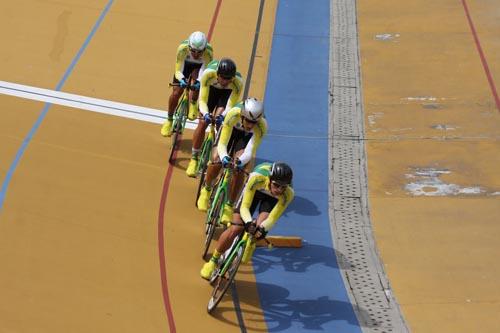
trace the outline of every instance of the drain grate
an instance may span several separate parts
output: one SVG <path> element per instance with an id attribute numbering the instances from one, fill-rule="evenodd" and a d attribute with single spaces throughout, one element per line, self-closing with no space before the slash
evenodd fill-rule
<path id="1" fill-rule="evenodd" d="M 359 68 L 355 2 L 351 0 L 331 0 L 330 65 L 330 119 L 329 123 L 330 137 L 330 214 L 332 221 L 332 231 L 336 247 L 336 253 L 345 283 L 349 288 L 351 301 L 354 305 L 363 332 L 405 332 L 409 331 L 393 296 L 376 250 L 369 219 L 367 199 L 367 187 L 363 138 L 364 136 L 360 76 Z"/>

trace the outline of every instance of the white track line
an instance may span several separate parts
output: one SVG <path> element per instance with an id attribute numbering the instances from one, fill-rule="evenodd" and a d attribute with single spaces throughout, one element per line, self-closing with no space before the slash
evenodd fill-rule
<path id="1" fill-rule="evenodd" d="M 25 85 L 18 84 L 4 81 L 0 81 L 0 94 L 13 96 L 75 108 L 138 120 L 161 124 L 165 121 L 166 115 L 166 111 L 106 100 L 89 97 L 67 93 Z M 195 129 L 197 121 L 191 121 L 187 120 L 186 128 Z"/>

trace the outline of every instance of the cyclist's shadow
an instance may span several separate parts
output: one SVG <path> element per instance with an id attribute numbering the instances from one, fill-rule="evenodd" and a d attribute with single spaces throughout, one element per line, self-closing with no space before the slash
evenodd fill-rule
<path id="1" fill-rule="evenodd" d="M 177 149 L 177 154 L 173 165 L 174 167 L 182 170 L 186 170 L 188 164 L 191 157 L 191 152 L 192 140 L 191 138 L 187 138 L 183 135 L 182 139 Z M 168 146 L 168 149 L 170 149 L 170 146 Z M 166 157 L 167 157 L 168 160 L 168 154 Z M 181 156 L 181 155 L 185 155 L 186 156 Z"/>
<path id="2" fill-rule="evenodd" d="M 264 315 L 268 328 L 267 332 L 277 332 L 288 329 L 298 322 L 303 330 L 324 330 L 324 324 L 334 321 L 347 321 L 353 325 L 358 325 L 357 319 L 353 316 L 352 305 L 346 302 L 330 299 L 329 296 L 323 296 L 312 299 L 290 299 L 290 293 L 288 289 L 273 284 L 263 283 L 258 283 L 257 287 L 260 295 L 265 295 L 259 299 L 244 296 L 255 291 L 255 286 L 253 282 L 241 281 L 236 281 L 240 302 L 247 304 L 252 308 L 261 308 Z M 245 324 L 249 329 L 253 326 L 262 326 L 261 322 L 263 318 L 259 318 L 259 311 L 250 310 L 242 309 Z"/>

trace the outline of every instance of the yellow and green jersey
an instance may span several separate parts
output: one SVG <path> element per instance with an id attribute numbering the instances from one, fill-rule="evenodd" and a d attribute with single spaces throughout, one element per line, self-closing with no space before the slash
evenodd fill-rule
<path id="1" fill-rule="evenodd" d="M 218 83 L 217 78 L 217 68 L 219 61 L 215 60 L 208 64 L 207 68 L 203 72 L 200 81 L 201 85 L 199 97 L 198 101 L 200 111 L 203 115 L 214 110 L 208 110 L 208 101 L 210 89 L 211 86 L 217 89 L 224 89 L 231 90 L 231 93 L 228 99 L 224 113 L 225 114 L 239 101 L 243 86 L 243 80 L 241 75 L 238 71 L 236 75 L 227 87 L 223 87 Z"/>
<path id="2" fill-rule="evenodd" d="M 194 59 L 191 55 L 189 48 L 189 42 L 186 38 L 179 46 L 177 50 L 176 62 L 175 67 L 175 78 L 180 81 L 185 77 L 183 73 L 186 62 L 197 64 L 202 64 L 199 72 L 201 74 L 208 64 L 212 61 L 213 57 L 213 50 L 211 44 L 207 43 L 207 46 L 201 58 L 199 59 Z"/>
<path id="3" fill-rule="evenodd" d="M 226 114 L 221 130 L 221 132 L 217 147 L 218 154 L 221 159 L 228 155 L 227 146 L 228 144 L 234 129 L 245 131 L 242 125 L 242 119 L 241 112 L 244 105 L 242 101 L 235 106 Z M 243 153 L 239 158 L 243 165 L 246 165 L 256 154 L 256 152 L 262 141 L 262 139 L 267 132 L 267 122 L 262 116 L 251 130 L 252 136 L 246 146 Z"/>
<path id="4" fill-rule="evenodd" d="M 263 163 L 256 166 L 253 171 L 249 176 L 248 180 L 243 190 L 242 199 L 240 209 L 240 214 L 244 222 L 247 223 L 252 221 L 252 217 L 250 212 L 250 208 L 255 195 L 256 191 L 262 192 L 272 197 L 275 197 L 278 201 L 265 221 L 261 225 L 266 230 L 270 230 L 285 210 L 294 197 L 294 191 L 291 185 L 286 188 L 282 195 L 276 197 L 271 194 L 270 187 L 270 171 L 273 163 Z"/>

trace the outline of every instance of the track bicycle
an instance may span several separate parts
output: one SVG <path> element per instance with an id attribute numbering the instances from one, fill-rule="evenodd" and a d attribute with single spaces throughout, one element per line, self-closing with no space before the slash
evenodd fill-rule
<path id="1" fill-rule="evenodd" d="M 247 263 L 252 256 L 256 246 L 257 239 L 255 236 L 256 227 L 252 233 L 245 228 L 235 239 L 232 245 L 221 257 L 217 267 L 211 277 L 210 282 L 214 287 L 207 306 L 207 312 L 212 313 L 222 299 L 230 285 L 233 281 L 241 263 Z M 261 238 L 267 242 L 268 248 L 272 248 L 272 243 L 263 236 Z M 232 223 L 230 224 L 242 226 L 242 223 Z M 251 224 L 255 225 L 255 220 Z"/>
<path id="2" fill-rule="evenodd" d="M 229 188 L 234 170 L 237 168 L 236 164 L 232 162 L 223 172 L 219 177 L 217 181 L 210 197 L 210 205 L 207 212 L 205 227 L 205 239 L 202 259 L 204 259 L 208 252 L 209 248 L 217 227 L 221 226 L 220 221 L 222 217 L 224 204 L 227 202 L 229 195 Z M 239 171 L 247 173 L 244 169 Z M 217 164 L 221 164 L 221 162 L 217 162 Z"/>
<path id="3" fill-rule="evenodd" d="M 173 163 L 174 152 L 178 148 L 180 137 L 184 131 L 188 113 L 189 103 L 189 90 L 196 90 L 194 86 L 191 83 L 191 74 L 187 80 L 188 86 L 184 90 L 179 100 L 176 108 L 173 115 L 172 132 L 172 140 L 171 149 L 169 157 L 169 162 Z M 180 83 L 170 83 L 169 86 L 180 86 Z"/>

